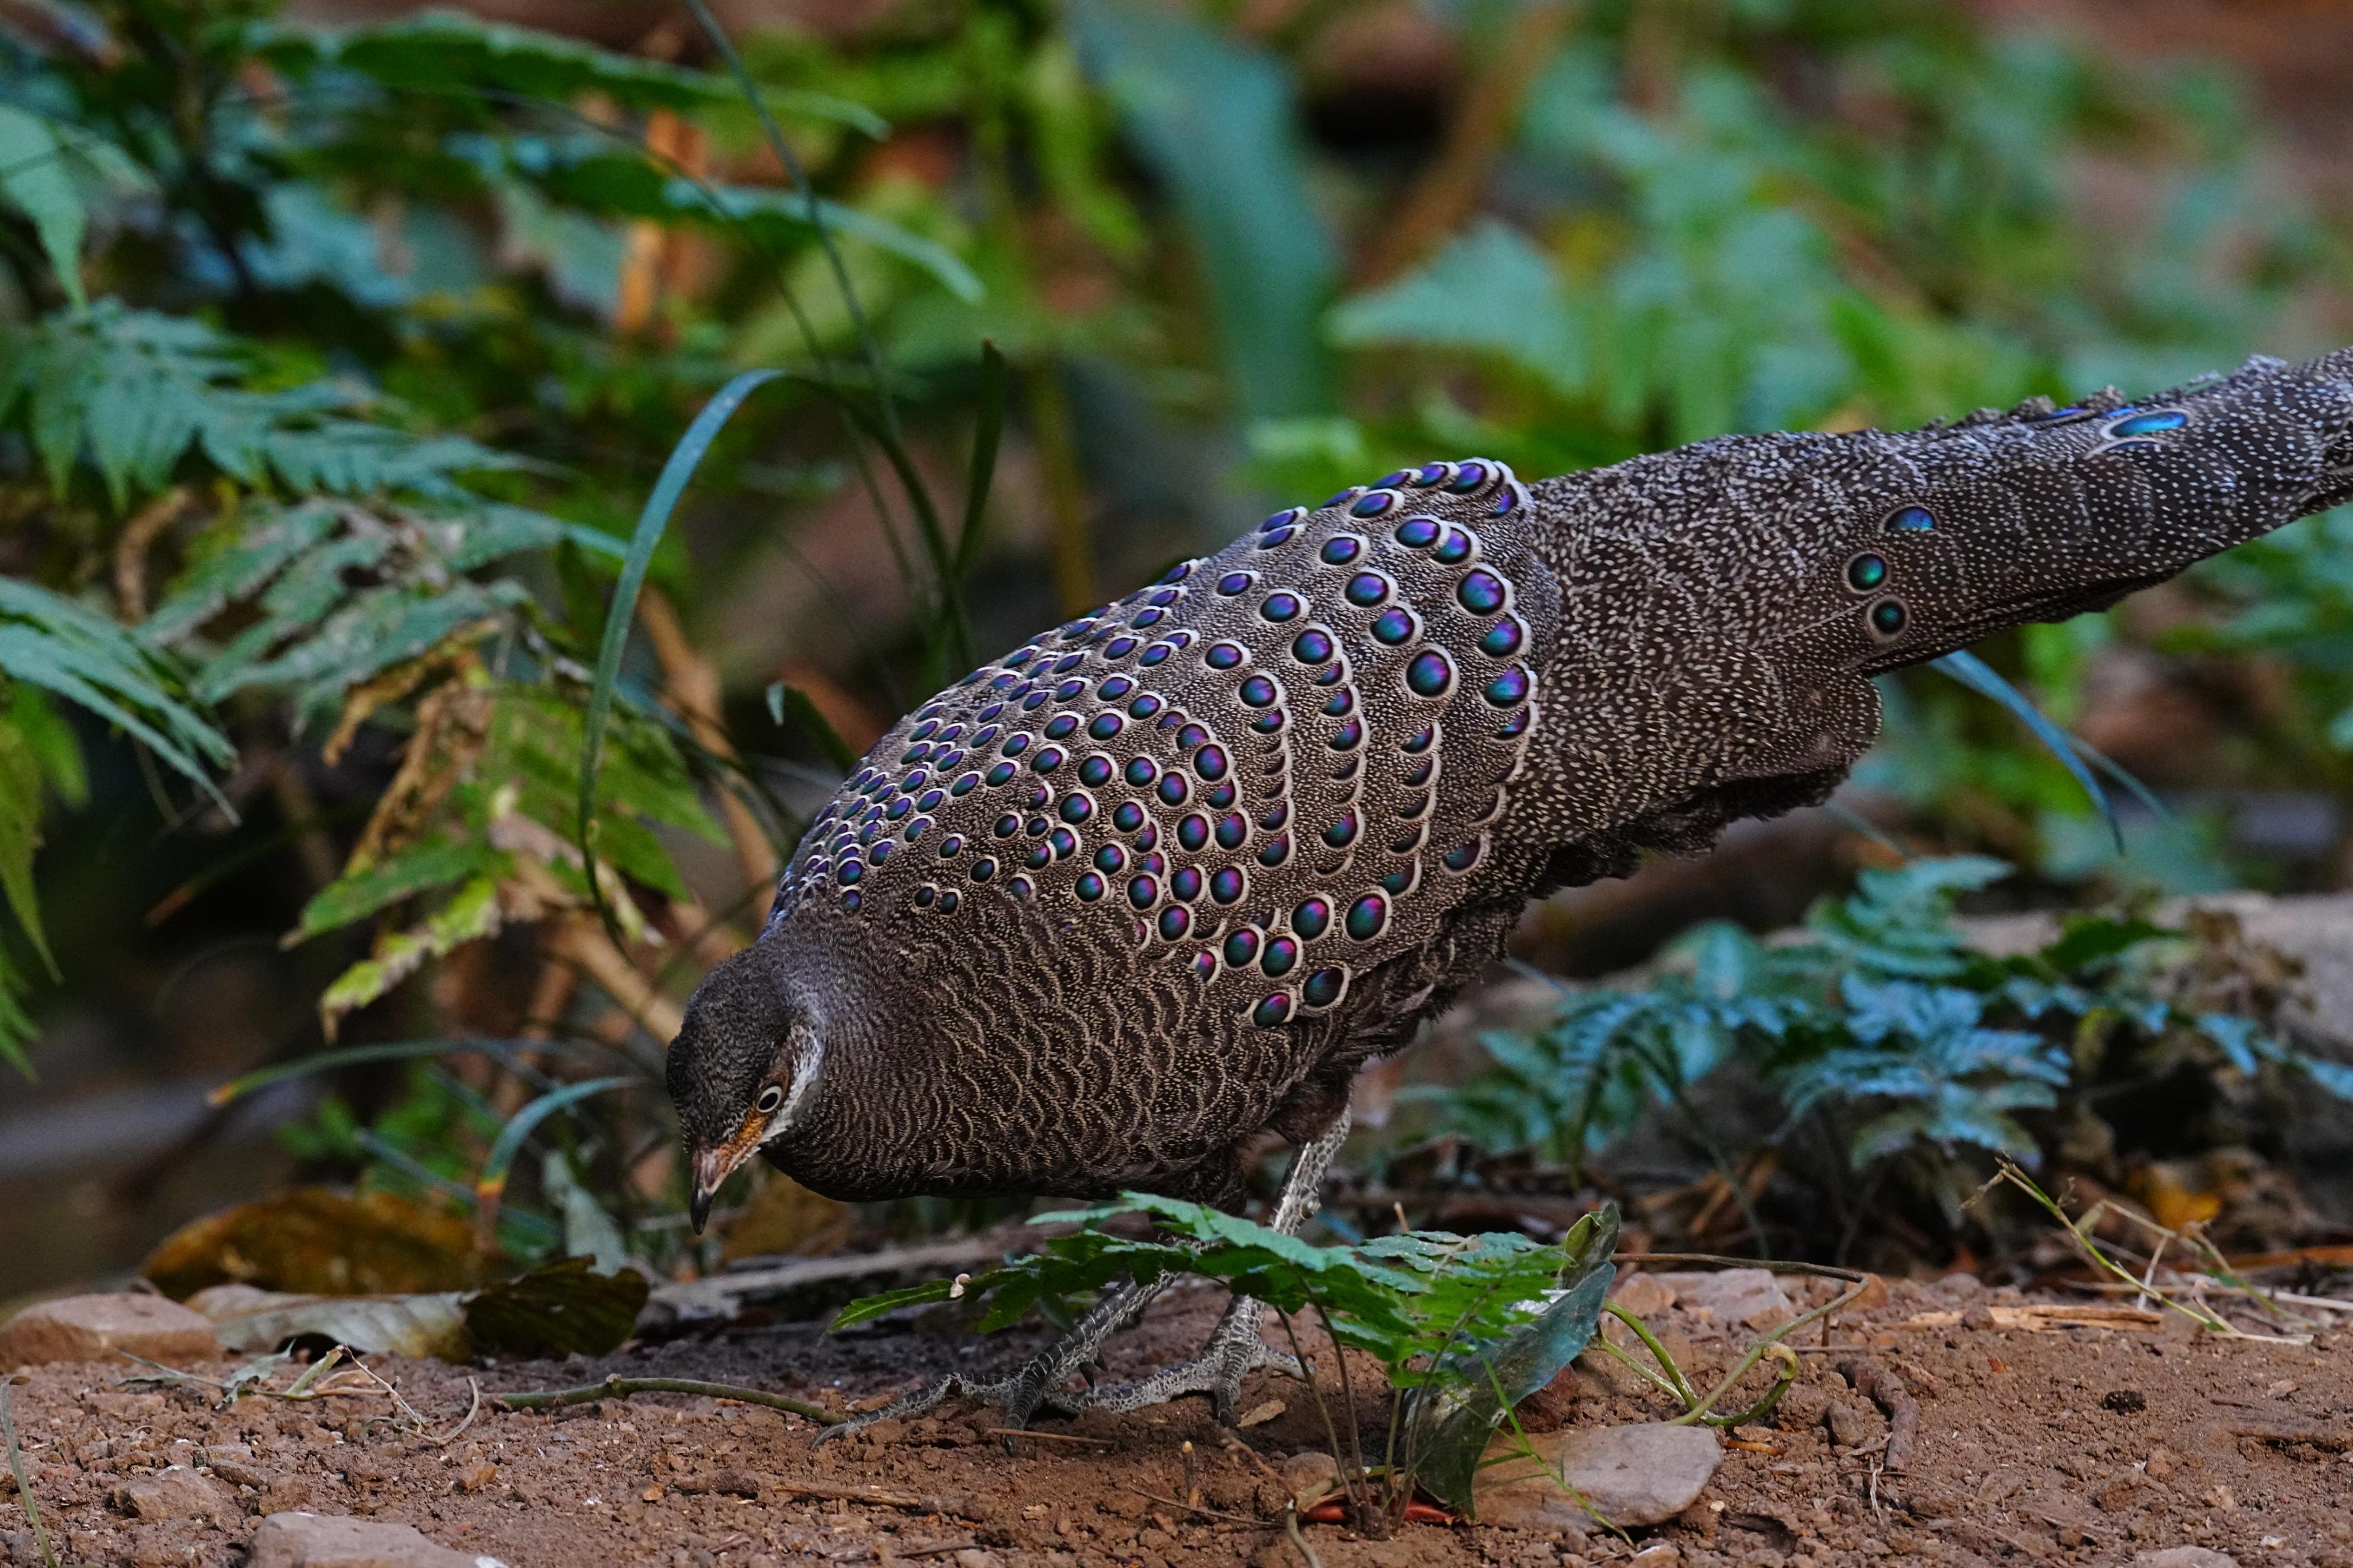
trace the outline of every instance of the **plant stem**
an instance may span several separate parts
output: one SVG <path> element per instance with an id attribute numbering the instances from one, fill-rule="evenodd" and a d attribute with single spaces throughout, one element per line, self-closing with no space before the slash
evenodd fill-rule
<path id="1" fill-rule="evenodd" d="M 58 1562 L 42 1521 L 31 1488 L 14 1419 L 11 1388 L 5 1378 L 0 1376 L 0 1439 L 5 1439 L 7 1458 L 22 1505 L 31 1525 L 37 1545 L 47 1568 L 58 1568 Z"/>

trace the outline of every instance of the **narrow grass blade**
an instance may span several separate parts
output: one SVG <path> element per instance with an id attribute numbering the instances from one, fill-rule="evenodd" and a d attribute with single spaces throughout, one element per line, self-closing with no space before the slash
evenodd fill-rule
<path id="1" fill-rule="evenodd" d="M 476 1227 L 478 1244 L 487 1250 L 494 1240 L 503 1191 L 513 1161 L 532 1134 L 550 1117 L 596 1095 L 636 1085 L 642 1081 L 633 1077 L 612 1076 L 573 1083 L 540 1096 L 524 1105 L 502 1128 L 487 1156 L 474 1188 L 477 1201 Z"/>
<path id="2" fill-rule="evenodd" d="M 681 498 L 716 436 L 753 391 L 781 374 L 776 370 L 753 370 L 734 376 L 705 405 L 670 454 L 636 527 L 608 608 L 584 731 L 578 807 L 578 836 L 589 892 L 609 932 L 618 940 L 617 925 L 599 884 L 596 839 L 596 804 L 602 747 L 614 700 L 617 682 L 638 600 L 654 552 Z"/>
<path id="3" fill-rule="evenodd" d="M 528 1052 L 615 1055 L 611 1048 L 590 1043 L 554 1039 L 428 1038 L 354 1046 L 314 1053 L 290 1061 L 257 1069 L 216 1087 L 207 1095 L 210 1105 L 224 1106 L 256 1090 L 284 1080 L 368 1062 L 472 1054 L 490 1055 L 510 1065 L 518 1053 Z"/>
<path id="4" fill-rule="evenodd" d="M 1931 667 L 2004 707 L 2031 730 L 2079 782 L 2108 826 L 2119 856 L 2125 851 L 2124 837 L 2112 804 L 2070 736 L 2039 710 L 2023 693 L 1972 653 L 1958 651 L 1931 661 Z"/>
<path id="5" fill-rule="evenodd" d="M 963 585 L 977 557 L 1000 440 L 1008 377 L 1005 359 L 992 340 L 983 340 L 977 402 L 977 422 L 967 483 L 964 518 L 954 561 L 954 592 L 961 598 Z"/>
<path id="6" fill-rule="evenodd" d="M 789 719 L 810 734 L 831 764 L 845 777 L 856 767 L 856 754 L 805 691 L 779 681 L 766 689 L 771 715 L 780 727 Z"/>

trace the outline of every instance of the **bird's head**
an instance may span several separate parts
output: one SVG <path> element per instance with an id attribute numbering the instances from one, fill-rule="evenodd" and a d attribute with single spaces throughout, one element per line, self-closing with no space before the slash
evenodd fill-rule
<path id="1" fill-rule="evenodd" d="M 669 1050 L 666 1076 L 685 1142 L 692 1186 L 691 1211 L 696 1231 L 702 1229 L 718 1188 L 739 1165 L 767 1144 L 787 1135 L 809 1106 L 824 1058 L 827 1037 L 821 999 L 813 988 L 796 982 L 795 967 L 783 943 L 762 942 L 720 964 L 707 976 L 689 1002 L 682 1026 Z"/>

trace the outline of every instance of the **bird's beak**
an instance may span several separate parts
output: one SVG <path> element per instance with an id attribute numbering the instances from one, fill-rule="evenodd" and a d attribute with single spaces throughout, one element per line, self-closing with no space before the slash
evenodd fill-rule
<path id="1" fill-rule="evenodd" d="M 705 1226 L 717 1192 L 734 1169 L 757 1148 L 756 1139 L 741 1136 L 726 1144 L 695 1152 L 691 1159 L 692 1194 L 690 1203 L 690 1215 L 695 1233 L 701 1234 Z"/>

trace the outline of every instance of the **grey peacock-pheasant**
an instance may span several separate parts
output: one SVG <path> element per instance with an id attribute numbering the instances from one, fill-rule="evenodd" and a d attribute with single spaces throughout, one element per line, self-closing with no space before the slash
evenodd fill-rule
<path id="1" fill-rule="evenodd" d="M 2046 398 L 1915 432 L 1732 436 L 1530 487 L 1488 459 L 1431 463 L 1270 518 L 1251 534 L 969 675 L 893 727 L 807 828 L 756 944 L 715 970 L 694 996 L 668 1064 L 702 1213 L 720 1181 L 754 1152 L 816 1190 L 847 1199 L 1007 1192 L 1093 1196 L 1133 1187 L 1229 1205 L 1240 1197 L 1240 1151 L 1270 1128 L 1302 1147 L 1274 1221 L 1288 1227 L 1310 1214 L 1359 1068 L 1394 1050 L 1493 959 L 1532 895 L 1629 871 L 1641 849 L 1700 850 L 1729 822 L 1822 801 L 1878 734 L 1875 674 L 1951 652 L 2000 627 L 2094 609 L 2304 514 L 2353 499 L 2353 348 L 2298 368 L 2256 359 L 2235 374 L 2128 405 L 2113 391 L 2057 409 Z M 1062 1344 L 997 1384 L 946 1379 L 892 1412 L 972 1391 L 1025 1421 L 1037 1407 L 1119 1406 L 1204 1391 L 1229 1415 L 1240 1373 L 1269 1359 L 1253 1303 L 1238 1300 L 1200 1359 L 1126 1388 L 1066 1388 L 1148 1290 L 1110 1298 Z"/>

